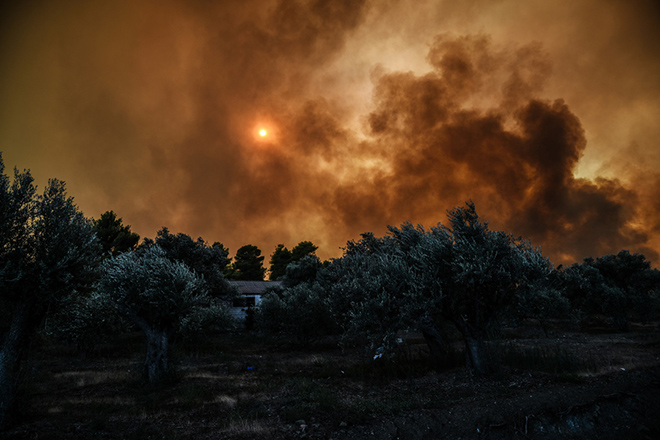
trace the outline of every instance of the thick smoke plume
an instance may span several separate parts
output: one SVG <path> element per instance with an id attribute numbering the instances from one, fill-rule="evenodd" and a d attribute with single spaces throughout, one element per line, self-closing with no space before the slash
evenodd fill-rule
<path id="1" fill-rule="evenodd" d="M 512 28 L 516 10 L 510 2 L 465 2 L 465 7 L 442 1 L 424 3 L 317 0 L 303 1 L 193 2 L 172 0 L 160 2 L 30 2 L 4 10 L 0 46 L 0 92 L 7 97 L 0 105 L 0 146 L 7 164 L 31 168 L 36 177 L 63 178 L 87 215 L 96 217 L 112 208 L 142 236 L 152 236 L 162 227 L 226 244 L 232 253 L 243 244 L 257 244 L 267 256 L 279 242 L 290 247 L 303 240 L 313 240 L 323 258 L 340 256 L 340 247 L 366 230 L 384 234 L 386 225 L 409 221 L 430 226 L 446 220 L 446 210 L 472 199 L 490 226 L 529 238 L 559 265 L 624 249 L 643 253 L 657 265 L 660 255 L 660 152 L 652 118 L 660 109 L 654 98 L 660 96 L 660 66 L 652 50 L 638 45 L 657 37 L 650 4 L 628 11 L 616 2 L 576 2 L 570 14 L 531 2 L 528 27 Z M 530 38 L 547 20 L 568 15 L 578 17 L 547 38 Z M 617 16 L 605 46 L 598 27 Z M 577 21 L 596 5 L 604 5 L 592 16 L 593 27 Z M 618 48 L 608 57 L 628 64 L 605 66 L 600 56 Z M 623 79 L 614 88 L 612 78 L 600 74 L 605 67 Z M 607 102 L 606 90 L 622 94 L 619 102 Z M 601 108 L 613 109 L 606 117 L 625 115 L 629 120 L 607 120 Z M 565 35 L 576 36 L 576 42 L 564 42 Z M 262 138 L 257 131 L 263 127 L 269 134 Z"/>

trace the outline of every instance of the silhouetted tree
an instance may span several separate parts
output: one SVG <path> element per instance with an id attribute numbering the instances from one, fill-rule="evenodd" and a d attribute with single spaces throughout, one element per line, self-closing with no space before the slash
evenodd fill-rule
<path id="1" fill-rule="evenodd" d="M 225 279 L 224 272 L 229 261 L 228 252 L 220 242 L 210 246 L 200 237 L 195 241 L 188 235 L 181 233 L 175 235 L 170 233 L 168 228 L 164 227 L 157 233 L 156 240 L 145 239 L 142 245 L 148 247 L 157 244 L 165 253 L 166 257 L 173 261 L 180 261 L 197 274 L 203 277 L 204 281 L 211 296 L 226 299 L 232 298 L 235 294 L 234 290 Z"/>
<path id="2" fill-rule="evenodd" d="M 410 290 L 410 279 L 407 266 L 400 256 L 387 246 L 388 236 L 381 241 L 378 249 L 367 250 L 361 247 L 369 240 L 375 237 L 371 234 L 363 234 L 363 240 L 348 244 L 352 249 L 347 251 L 342 258 L 336 260 L 326 269 L 319 274 L 319 282 L 323 283 L 330 292 L 328 303 L 337 324 L 342 330 L 341 342 L 345 345 L 361 345 L 366 347 L 369 354 L 373 354 L 377 348 L 383 347 L 388 355 L 394 352 L 397 332 L 411 327 L 409 308 L 411 298 L 407 295 Z"/>
<path id="3" fill-rule="evenodd" d="M 94 355 L 102 343 L 117 335 L 130 329 L 130 324 L 116 312 L 114 304 L 104 295 L 95 290 L 87 294 L 73 293 L 66 295 L 61 299 L 59 308 L 48 316 L 44 328 L 45 333 L 56 340 L 74 345 L 78 351 L 86 355 Z"/>
<path id="4" fill-rule="evenodd" d="M 72 292 L 82 292 L 90 288 L 95 281 L 96 269 L 101 253 L 100 246 L 93 230 L 92 222 L 86 219 L 66 193 L 64 182 L 56 180 L 49 181 L 42 195 L 38 197 L 30 171 L 19 172 L 15 169 L 13 183 L 4 173 L 4 164 L 0 155 L 0 430 L 6 428 L 15 399 L 19 367 L 28 345 L 28 339 L 42 322 L 49 308 L 55 305 L 63 296 Z"/>
<path id="5" fill-rule="evenodd" d="M 112 211 L 107 211 L 101 215 L 99 219 L 94 221 L 94 230 L 101 243 L 104 254 L 116 255 L 126 251 L 135 250 L 140 238 L 138 234 L 131 232 L 130 225 L 122 225 L 122 218 L 117 218 L 116 214 Z"/>
<path id="6" fill-rule="evenodd" d="M 390 237 L 378 238 L 366 233 L 359 242 L 349 242 L 342 257 L 321 273 L 320 278 L 328 276 L 332 292 L 329 302 L 335 315 L 345 331 L 367 335 L 372 343 L 380 338 L 385 348 L 392 345 L 392 339 L 398 330 L 415 326 L 423 332 L 432 351 L 441 351 L 443 344 L 439 330 L 443 320 L 453 323 L 463 337 L 469 365 L 476 374 L 489 373 L 493 367 L 488 357 L 485 342 L 489 330 L 498 323 L 497 319 L 503 311 L 511 308 L 522 294 L 528 291 L 530 284 L 550 273 L 552 269 L 550 262 L 528 243 L 503 232 L 489 230 L 487 223 L 481 222 L 471 201 L 465 208 L 456 208 L 449 212 L 450 227 L 440 226 L 427 230 L 404 223 L 401 228 L 389 227 Z"/>
<path id="7" fill-rule="evenodd" d="M 316 339 L 336 332 L 336 325 L 325 301 L 328 291 L 318 283 L 310 282 L 301 284 L 279 291 L 272 291 L 265 294 L 255 315 L 255 321 L 260 329 L 288 338 L 301 345 L 307 346 Z"/>
<path id="8" fill-rule="evenodd" d="M 448 245 L 443 259 L 436 262 L 440 275 L 437 279 L 442 291 L 442 315 L 455 325 L 464 338 L 467 356 L 474 373 L 481 374 L 493 371 L 484 342 L 489 329 L 497 323 L 498 314 L 514 303 L 532 281 L 542 274 L 550 274 L 552 267 L 550 261 L 543 257 L 539 249 L 533 248 L 529 242 L 523 241 L 501 231 L 490 231 L 487 223 L 481 223 L 473 203 L 469 202 L 466 207 L 454 209 L 449 212 L 449 221 L 452 229 L 441 227 L 438 234 Z"/>
<path id="9" fill-rule="evenodd" d="M 292 253 L 282 244 L 278 244 L 275 250 L 271 256 L 270 263 L 270 271 L 269 280 L 278 280 L 286 274 L 286 269 L 288 265 L 292 260 Z"/>
<path id="10" fill-rule="evenodd" d="M 264 258 L 261 254 L 261 250 L 257 247 L 253 245 L 245 245 L 237 250 L 237 252 L 234 258 L 233 269 L 235 271 L 231 278 L 237 280 L 263 281 L 265 273 L 265 269 L 263 266 L 263 262 Z"/>
<path id="11" fill-rule="evenodd" d="M 270 279 L 275 280 L 282 279 L 286 274 L 287 268 L 290 264 L 299 262 L 306 257 L 315 257 L 315 251 L 319 248 L 309 241 L 302 241 L 290 251 L 282 244 L 278 245 L 271 257 L 270 264 Z"/>
<path id="12" fill-rule="evenodd" d="M 308 241 L 301 241 L 292 249 L 291 253 L 292 261 L 299 261 L 303 258 L 307 256 L 313 256 L 318 248 L 312 242 Z"/>
<path id="13" fill-rule="evenodd" d="M 536 320 L 540 325 L 547 338 L 548 335 L 548 322 L 553 319 L 563 318 L 571 315 L 571 310 L 570 303 L 567 298 L 563 296 L 558 286 L 546 277 L 531 281 L 526 288 L 521 290 L 512 308 L 511 313 L 515 318 Z"/>
<path id="14" fill-rule="evenodd" d="M 564 294 L 569 300 L 574 308 L 578 309 L 587 316 L 602 315 L 614 321 L 615 326 L 621 330 L 627 330 L 629 314 L 633 313 L 641 319 L 648 319 L 657 310 L 658 296 L 660 292 L 660 272 L 656 269 L 652 269 L 649 263 L 642 254 L 631 254 L 626 249 L 615 255 L 608 255 L 596 258 L 587 258 L 581 263 L 577 263 L 565 269 L 561 273 Z"/>
<path id="15" fill-rule="evenodd" d="M 301 283 L 313 281 L 316 277 L 317 273 L 321 268 L 322 264 L 319 258 L 314 255 L 306 255 L 297 261 L 293 261 L 287 265 L 285 275 L 282 279 L 284 287 L 292 287 Z"/>

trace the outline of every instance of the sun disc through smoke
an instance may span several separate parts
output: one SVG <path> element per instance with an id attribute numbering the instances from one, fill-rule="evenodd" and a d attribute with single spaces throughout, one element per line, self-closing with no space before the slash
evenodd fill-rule
<path id="1" fill-rule="evenodd" d="M 265 137 L 267 135 L 267 131 L 265 129 L 261 129 L 259 132 L 259 134 L 261 137 Z"/>

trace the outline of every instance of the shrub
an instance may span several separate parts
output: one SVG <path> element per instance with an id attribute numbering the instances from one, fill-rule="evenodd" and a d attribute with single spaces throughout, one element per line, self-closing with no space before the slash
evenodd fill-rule
<path id="1" fill-rule="evenodd" d="M 317 283 L 303 283 L 279 292 L 272 291 L 263 296 L 258 310 L 255 314 L 255 322 L 260 330 L 282 336 L 299 344 L 305 346 L 318 339 L 334 332 L 336 327 L 325 300 L 326 295 L 323 288 Z"/>

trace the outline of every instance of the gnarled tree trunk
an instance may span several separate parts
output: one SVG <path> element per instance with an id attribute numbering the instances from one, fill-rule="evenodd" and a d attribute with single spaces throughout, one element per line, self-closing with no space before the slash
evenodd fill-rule
<path id="1" fill-rule="evenodd" d="M 147 340 L 147 350 L 143 373 L 146 380 L 150 383 L 157 383 L 162 381 L 166 376 L 169 370 L 168 356 L 169 344 L 169 332 L 161 329 L 148 328 L 144 329 Z"/>
<path id="2" fill-rule="evenodd" d="M 28 335 L 29 313 L 29 305 L 25 302 L 19 302 L 12 312 L 10 326 L 2 341 L 2 345 L 0 348 L 0 431 L 5 430 L 9 425 L 11 414 L 15 401 L 18 382 L 18 375 L 21 361 L 25 347 L 25 341 Z"/>
<path id="3" fill-rule="evenodd" d="M 453 320 L 457 328 L 464 338 L 467 365 L 475 375 L 485 375 L 493 372 L 494 368 L 489 357 L 483 334 L 477 329 L 459 317 Z"/>
<path id="4" fill-rule="evenodd" d="M 467 361 L 473 372 L 478 375 L 484 375 L 493 372 L 493 367 L 490 361 L 484 340 L 481 338 L 477 338 L 467 335 L 463 335 L 465 341 L 466 355 Z"/>
<path id="5" fill-rule="evenodd" d="M 439 370 L 447 360 L 448 348 L 444 340 L 440 331 L 437 327 L 433 319 L 428 315 L 424 315 L 419 322 L 419 326 L 430 352 L 432 368 Z"/>
<path id="6" fill-rule="evenodd" d="M 148 321 L 136 313 L 124 308 L 120 307 L 120 311 L 126 315 L 129 319 L 139 327 L 146 337 L 147 349 L 145 361 L 143 369 L 143 378 L 148 382 L 154 384 L 162 381 L 166 376 L 170 368 L 168 360 L 169 348 L 169 339 L 171 331 L 168 327 L 148 322 Z"/>

